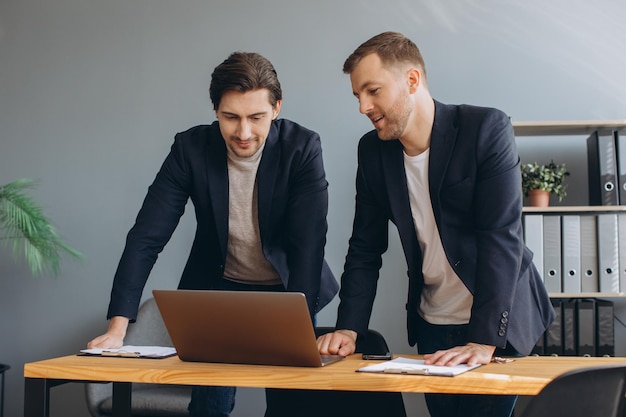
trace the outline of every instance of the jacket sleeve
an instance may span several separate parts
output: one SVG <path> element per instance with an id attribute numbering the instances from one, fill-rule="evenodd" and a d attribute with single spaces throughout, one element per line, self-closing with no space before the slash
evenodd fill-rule
<path id="1" fill-rule="evenodd" d="M 476 153 L 477 169 L 474 196 L 474 230 L 476 246 L 476 263 L 475 280 L 473 292 L 474 298 L 468 330 L 468 341 L 502 347 L 506 346 L 508 326 L 511 316 L 524 248 L 521 226 L 522 197 L 519 158 L 516 148 L 513 130 L 508 117 L 500 111 L 492 110 L 484 118 L 479 128 Z"/>
<path id="2" fill-rule="evenodd" d="M 337 293 L 338 284 L 328 271 L 329 278 L 322 289 L 324 258 L 324 250 L 326 242 L 328 203 L 328 186 L 323 163 L 321 143 L 318 133 L 310 132 L 310 136 L 294 160 L 289 172 L 287 204 L 280 228 L 284 230 L 282 248 L 285 252 L 289 275 L 287 291 L 302 292 L 306 295 L 310 313 L 313 316 L 324 306 L 320 304 L 320 295 L 322 291 L 330 292 L 324 298 L 325 303 Z"/>
<path id="3" fill-rule="evenodd" d="M 385 198 L 384 191 L 371 182 L 375 180 L 382 180 L 382 175 L 376 175 L 376 169 L 380 169 L 378 153 L 375 149 L 376 141 L 368 141 L 366 136 L 359 143 L 358 160 L 358 166 L 356 180 L 356 193 L 355 214 L 353 224 L 353 229 L 345 262 L 343 275 L 341 279 L 340 302 L 336 327 L 340 329 L 348 329 L 353 330 L 360 334 L 364 334 L 367 330 L 377 289 L 377 284 L 382 263 L 382 254 L 388 249 L 388 234 L 389 216 L 380 200 Z M 384 194 L 377 193 L 376 189 Z"/>
<path id="4" fill-rule="evenodd" d="M 107 318 L 114 316 L 123 316 L 135 321 L 143 289 L 153 266 L 159 254 L 170 239 L 184 212 L 189 195 L 186 184 L 187 176 L 183 146 L 181 137 L 177 136 L 169 154 L 166 158 L 149 189 L 138 214 L 134 225 L 127 235 L 125 247 L 118 265 L 113 284 Z"/>

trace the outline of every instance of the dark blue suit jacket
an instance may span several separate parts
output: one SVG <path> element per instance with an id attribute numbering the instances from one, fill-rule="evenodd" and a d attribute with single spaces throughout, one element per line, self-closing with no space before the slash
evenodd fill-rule
<path id="1" fill-rule="evenodd" d="M 448 261 L 474 297 L 468 331 L 468 341 L 502 347 L 508 342 L 520 353 L 527 355 L 554 318 L 554 312 L 540 276 L 532 263 L 532 253 L 524 246 L 521 221 L 522 196 L 519 163 L 512 126 L 507 116 L 499 110 L 464 105 L 454 106 L 435 102 L 435 119 L 430 142 L 429 177 L 430 194 L 434 215 Z M 375 295 L 382 256 L 388 245 L 388 224 L 391 220 L 397 227 L 407 262 L 409 282 L 407 309 L 409 344 L 418 343 L 414 323 L 423 285 L 422 256 L 412 218 L 405 172 L 402 145 L 398 140 L 382 141 L 373 130 L 360 140 L 358 155 L 356 213 L 342 280 L 337 327 L 364 332 L 367 328 Z"/>
<path id="2" fill-rule="evenodd" d="M 195 238 L 178 287 L 182 289 L 211 289 L 223 276 L 228 235 L 228 181 L 226 147 L 217 121 L 210 125 L 195 127 L 177 135 L 170 152 L 149 189 L 135 223 L 128 234 L 126 244 L 114 280 L 108 312 L 108 318 L 119 315 L 135 319 L 145 283 L 157 258 L 176 228 L 189 198 L 193 201 L 197 223 Z M 327 228 L 328 193 L 319 134 L 282 118 L 272 123 L 257 173 L 258 199 L 258 217 L 263 253 L 276 270 L 286 290 L 305 293 L 312 316 L 332 299 L 338 290 L 338 284 L 324 259 L 324 250 Z"/>

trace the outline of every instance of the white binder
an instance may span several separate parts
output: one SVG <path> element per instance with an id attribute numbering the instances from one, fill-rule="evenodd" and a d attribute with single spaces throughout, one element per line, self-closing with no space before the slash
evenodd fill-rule
<path id="1" fill-rule="evenodd" d="M 581 291 L 586 293 L 599 291 L 598 268 L 598 251 L 597 218 L 595 214 L 586 214 L 580 216 L 580 237 L 581 259 Z"/>
<path id="2" fill-rule="evenodd" d="M 543 276 L 544 272 L 543 249 L 543 215 L 539 214 L 526 214 L 524 217 L 524 237 L 526 246 L 534 253 L 533 262 L 538 271 Z"/>
<path id="3" fill-rule="evenodd" d="M 599 274 L 599 292 L 614 293 L 619 292 L 619 261 L 618 238 L 618 218 L 616 213 L 602 213 L 598 215 L 598 240 Z"/>
<path id="4" fill-rule="evenodd" d="M 618 276 L 619 274 L 619 292 L 626 292 L 626 213 L 618 213 L 618 235 L 619 267 L 620 265 Z"/>
<path id="5" fill-rule="evenodd" d="M 561 216 L 557 215 L 545 215 L 543 219 L 543 236 L 544 258 L 544 282 L 546 289 L 549 293 L 562 292 L 562 288 L 561 233 Z"/>
<path id="6" fill-rule="evenodd" d="M 568 293 L 581 293 L 581 268 L 580 215 L 562 215 L 562 258 L 563 262 L 562 273 L 563 292 Z"/>

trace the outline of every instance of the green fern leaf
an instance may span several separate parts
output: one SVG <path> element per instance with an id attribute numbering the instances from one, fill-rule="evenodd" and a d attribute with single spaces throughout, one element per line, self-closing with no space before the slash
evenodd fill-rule
<path id="1" fill-rule="evenodd" d="M 38 275 L 50 272 L 57 275 L 59 271 L 60 258 L 63 254 L 67 254 L 81 260 L 82 254 L 62 241 L 56 230 L 43 213 L 41 208 L 27 195 L 26 190 L 33 187 L 37 184 L 33 179 L 21 179 L 0 187 L 0 238 L 5 244 L 10 246 L 14 257 L 19 258 L 23 256 L 33 275 Z"/>

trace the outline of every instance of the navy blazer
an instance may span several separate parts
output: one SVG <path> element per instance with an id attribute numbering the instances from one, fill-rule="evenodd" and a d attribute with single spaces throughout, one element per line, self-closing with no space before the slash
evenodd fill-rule
<path id="1" fill-rule="evenodd" d="M 459 106 L 445 105 L 435 101 L 435 118 L 430 141 L 429 174 L 430 197 L 436 222 L 448 262 L 472 294 L 474 299 L 468 329 L 468 341 L 505 348 L 508 341 L 519 353 L 528 354 L 555 317 L 549 298 L 539 274 L 532 263 L 532 255 L 523 242 L 521 218 L 522 198 L 520 169 L 514 134 L 508 117 L 499 110 L 463 105 Z M 337 326 L 363 333 L 368 327 L 383 255 L 388 245 L 388 222 L 393 222 L 398 229 L 408 268 L 409 285 L 407 306 L 408 312 L 408 335 L 410 346 L 418 342 L 414 322 L 420 301 L 423 284 L 422 255 L 412 218 L 401 143 L 397 140 L 381 141 L 373 130 L 364 136 L 359 143 L 355 220 L 342 278 Z"/>
<path id="2" fill-rule="evenodd" d="M 211 289 L 223 276 L 227 248 L 229 203 L 226 146 L 217 121 L 210 125 L 197 126 L 177 135 L 170 152 L 149 189 L 135 223 L 128 234 L 125 247 L 115 275 L 107 317 L 122 316 L 135 320 L 145 282 L 158 256 L 174 232 L 190 198 L 194 206 L 197 225 L 194 241 L 178 287 L 182 289 Z M 338 290 L 338 284 L 324 258 L 327 227 L 328 193 L 319 135 L 291 121 L 282 119 L 273 122 L 267 138 L 257 173 L 258 201 L 258 217 L 263 253 L 278 273 L 286 290 L 305 293 L 311 315 L 316 313 L 332 299 Z"/>

